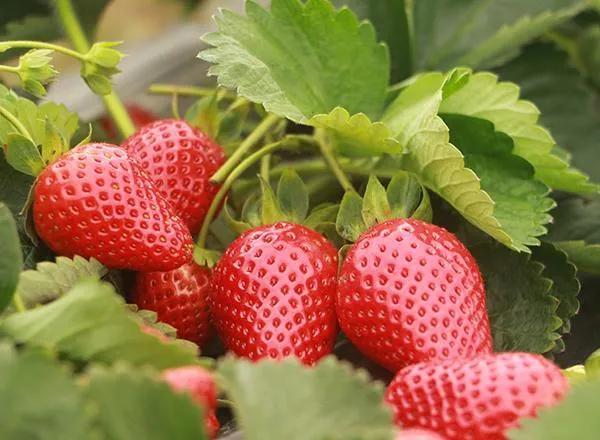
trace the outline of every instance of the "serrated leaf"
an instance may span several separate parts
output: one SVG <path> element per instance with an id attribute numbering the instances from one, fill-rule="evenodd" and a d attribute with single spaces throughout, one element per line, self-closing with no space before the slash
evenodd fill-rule
<path id="1" fill-rule="evenodd" d="M 343 196 L 336 221 L 336 228 L 339 235 L 349 241 L 355 242 L 358 238 L 367 228 L 362 215 L 362 198 L 356 193 L 352 191 L 348 191 Z"/>
<path id="2" fill-rule="evenodd" d="M 495 202 L 494 213 L 503 229 L 509 233 L 520 251 L 528 251 L 527 246 L 536 246 L 540 243 L 537 237 L 543 235 L 547 232 L 545 225 L 553 219 L 547 212 L 555 206 L 555 202 L 548 196 L 550 188 L 534 179 L 534 170 L 528 162 L 513 154 L 513 143 L 511 138 L 505 134 L 495 131 L 493 124 L 485 120 L 458 115 L 444 114 L 442 118 L 449 128 L 451 142 L 459 148 L 465 157 L 465 164 L 477 174 L 481 180 L 481 186 Z"/>
<path id="3" fill-rule="evenodd" d="M 0 202 L 0 243 L 2 243 L 2 251 L 0 254 L 0 312 L 2 312 L 11 301 L 16 290 L 23 261 L 18 232 L 15 222 L 11 213 L 7 206 Z"/>
<path id="4" fill-rule="evenodd" d="M 198 363 L 197 353 L 188 346 L 173 342 L 164 342 L 142 330 L 138 318 L 125 308 L 123 299 L 115 293 L 114 288 L 109 284 L 93 280 L 86 280 L 78 283 L 64 296 L 49 304 L 24 312 L 12 315 L 0 323 L 0 333 L 8 336 L 19 342 L 34 346 L 55 349 L 66 357 L 75 361 L 98 362 L 109 364 L 119 361 L 126 361 L 134 365 L 150 365 L 160 369 L 164 368 Z"/>
<path id="5" fill-rule="evenodd" d="M 257 363 L 229 358 L 222 362 L 218 370 L 223 387 L 234 404 L 235 413 L 247 440 L 284 439 L 320 440 L 325 439 L 339 440 L 352 438 L 368 440 L 388 440 L 394 437 L 390 411 L 383 404 L 383 386 L 369 382 L 366 372 L 352 370 L 350 366 L 341 363 L 329 356 L 313 367 L 302 366 L 297 360 L 289 359 L 280 362 L 264 361 Z"/>
<path id="6" fill-rule="evenodd" d="M 79 391 L 69 376 L 66 369 L 41 350 L 27 350 L 20 353 L 4 342 L 0 347 L 0 399 L 6 403 L 0 413 L 0 438 L 9 439 L 81 440 L 90 438 L 88 430 L 84 403 Z"/>
<path id="7" fill-rule="evenodd" d="M 93 258 L 89 260 L 79 256 L 74 256 L 73 259 L 65 257 L 59 256 L 54 263 L 50 262 L 39 262 L 35 270 L 28 270 L 21 272 L 19 277 L 18 292 L 26 306 L 31 307 L 35 305 L 47 303 L 58 298 L 67 292 L 77 284 L 81 280 L 90 278 L 101 279 L 107 272 L 107 268 Z"/>
<path id="8" fill-rule="evenodd" d="M 600 145 L 600 117 L 597 110 L 595 93 L 578 71 L 572 66 L 568 57 L 565 53 L 549 44 L 538 44 L 527 48 L 521 56 L 498 70 L 500 77 L 519 84 L 522 96 L 536 104 L 541 109 L 540 123 L 550 129 L 557 142 L 572 154 L 573 164 L 588 174 L 596 181 L 600 181 L 600 161 L 598 157 L 598 149 Z"/>
<path id="9" fill-rule="evenodd" d="M 369 157 L 385 153 L 390 154 L 400 153 L 401 147 L 398 141 L 394 139 L 389 129 L 382 122 L 372 122 L 363 112 L 351 116 L 345 108 L 337 107 L 328 114 L 320 114 L 311 118 L 307 123 L 317 128 L 326 129 L 331 143 L 335 149 L 345 156 L 354 157 Z"/>
<path id="10" fill-rule="evenodd" d="M 552 294 L 552 281 L 544 276 L 544 265 L 532 259 L 530 255 L 516 253 L 495 244 L 481 244 L 474 246 L 471 250 L 478 263 L 486 284 L 487 306 L 494 342 L 494 351 L 523 351 L 537 353 L 545 353 L 552 350 L 558 337 L 557 331 L 563 323 L 557 315 L 558 301 Z"/>
<path id="11" fill-rule="evenodd" d="M 575 387 L 560 404 L 550 408 L 541 409 L 535 419 L 521 419 L 521 428 L 516 428 L 508 432 L 508 437 L 512 440 L 561 440 L 565 439 L 596 440 L 600 431 L 600 418 L 596 415 L 600 404 L 600 380 L 596 380 Z"/>
<path id="12" fill-rule="evenodd" d="M 85 396 L 96 411 L 94 425 L 109 438 L 113 440 L 128 440 L 132 439 L 159 440 L 169 439 L 174 440 L 202 440 L 208 438 L 205 433 L 201 407 L 195 404 L 188 395 L 176 393 L 164 382 L 149 372 L 136 370 L 123 364 L 113 369 L 93 368 L 86 379 Z"/>
<path id="13" fill-rule="evenodd" d="M 460 151 L 450 143 L 450 137 L 448 128 L 437 114 L 442 98 L 442 92 L 446 79 L 444 75 L 437 73 L 423 74 L 410 84 L 388 108 L 382 120 L 389 126 L 407 152 L 401 157 L 403 168 L 417 175 L 421 183 L 438 194 L 454 207 L 467 220 L 502 243 L 516 249 L 521 248 L 521 244 L 515 241 L 502 227 L 494 214 L 494 202 L 487 193 L 482 190 L 477 175 L 465 166 L 464 158 Z"/>
<path id="14" fill-rule="evenodd" d="M 375 176 L 370 176 L 367 184 L 363 198 L 361 212 L 365 226 L 368 228 L 379 222 L 385 221 L 391 217 L 392 211 L 389 203 L 387 197 L 386 189 Z"/>
<path id="15" fill-rule="evenodd" d="M 38 148 L 28 139 L 22 135 L 17 133 L 11 133 L 6 136 L 6 160 L 13 168 L 25 174 L 32 176 L 37 176 L 44 168 L 44 162 Z"/>
<path id="16" fill-rule="evenodd" d="M 458 114 L 487 120 L 493 123 L 496 131 L 502 132 L 510 136 L 514 143 L 514 154 L 523 158 L 534 166 L 536 178 L 554 189 L 584 193 L 597 192 L 597 186 L 589 183 L 587 177 L 577 170 L 569 167 L 569 164 L 553 153 L 555 142 L 550 133 L 538 124 L 540 111 L 530 102 L 519 99 L 519 87 L 515 84 L 507 82 L 499 82 L 497 75 L 484 72 L 472 75 L 468 83 L 461 89 L 444 100 L 440 106 L 440 113 Z"/>
<path id="17" fill-rule="evenodd" d="M 600 275 L 600 244 L 588 244 L 584 241 L 581 240 L 577 241 L 560 241 L 554 242 L 555 246 L 564 251 L 568 256 L 570 261 L 571 261 L 575 264 L 579 271 L 589 273 L 589 274 Z"/>
<path id="18" fill-rule="evenodd" d="M 309 196 L 308 191 L 303 181 L 297 173 L 292 168 L 287 168 L 281 175 L 277 188 L 277 198 L 281 209 L 292 222 L 301 223 L 305 220 L 309 207 Z"/>
<path id="19" fill-rule="evenodd" d="M 200 53 L 199 57 L 214 64 L 208 73 L 217 76 L 220 85 L 237 90 L 238 94 L 263 105 L 266 110 L 303 124 L 315 115 L 328 113 L 337 107 L 344 107 L 350 114 L 363 113 L 372 118 L 377 117 L 383 108 L 389 76 L 389 61 L 386 48 L 376 42 L 374 28 L 366 22 L 361 23 L 349 9 L 336 11 L 327 0 L 313 0 L 303 3 L 293 0 L 274 0 L 268 12 L 253 1 L 246 2 L 246 16 L 240 16 L 226 10 L 216 17 L 218 31 L 205 35 L 203 40 L 213 47 Z"/>

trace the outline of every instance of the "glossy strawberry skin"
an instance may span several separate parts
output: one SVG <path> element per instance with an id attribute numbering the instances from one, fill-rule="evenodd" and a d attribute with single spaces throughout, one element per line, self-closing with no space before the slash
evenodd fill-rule
<path id="1" fill-rule="evenodd" d="M 176 212 L 185 222 L 193 234 L 199 230 L 210 204 L 221 186 L 210 182 L 210 178 L 226 160 L 223 149 L 205 134 L 194 128 L 184 121 L 168 119 L 156 121 L 143 127 L 122 145 L 132 156 L 138 160 L 154 181 L 161 193 L 171 204 Z"/>
<path id="2" fill-rule="evenodd" d="M 192 261 L 172 271 L 166 272 L 140 272 L 136 274 L 134 289 L 134 300 L 138 307 L 156 312 L 159 320 L 172 326 L 177 330 L 177 337 L 189 340 L 201 346 L 206 342 L 210 335 L 208 302 L 210 275 L 209 269 L 199 266 Z"/>
<path id="3" fill-rule="evenodd" d="M 57 254 L 70 257 L 77 255 L 98 260 L 109 268 L 152 271 L 175 269 L 191 259 L 193 244 L 192 238 L 184 223 L 176 216 L 164 198 L 159 195 L 153 183 L 137 162 L 131 160 L 127 153 L 119 147 L 108 144 L 88 144 L 73 149 L 43 170 L 36 182 L 33 195 L 33 216 L 36 230 L 41 239 Z"/>
<path id="4" fill-rule="evenodd" d="M 398 432 L 394 440 L 444 440 L 444 438 L 438 434 L 432 431 L 415 428 L 411 429 L 404 429 Z"/>
<path id="5" fill-rule="evenodd" d="M 405 427 L 417 427 L 434 430 L 449 439 L 498 440 L 505 438 L 505 431 L 518 425 L 521 417 L 534 417 L 540 408 L 557 404 L 567 393 L 570 386 L 559 368 L 541 356 L 525 353 L 504 353 L 482 355 L 467 361 L 458 359 L 416 364 L 402 369 L 387 388 L 385 399 L 394 410 L 396 423 Z"/>
<path id="6" fill-rule="evenodd" d="M 162 372 L 163 379 L 177 392 L 186 392 L 190 394 L 193 401 L 204 409 L 206 427 L 206 431 L 210 438 L 214 438 L 220 426 L 215 413 L 217 405 L 217 393 L 215 383 L 211 374 L 203 368 L 198 366 L 187 366 L 168 369 Z"/>
<path id="7" fill-rule="evenodd" d="M 451 233 L 440 227 L 412 219 L 395 219 L 376 225 L 361 236 L 348 252 L 341 268 L 336 299 L 336 308 L 340 325 L 344 332 L 363 354 L 390 371 L 395 371 L 407 365 L 428 360 L 458 357 L 468 357 L 478 354 L 491 352 L 492 344 L 486 307 L 484 283 L 475 260 L 466 248 Z"/>
<path id="8" fill-rule="evenodd" d="M 254 360 L 266 357 L 278 359 L 294 355 L 306 364 L 311 364 L 332 351 L 337 329 L 334 305 L 337 267 L 337 253 L 333 245 L 317 232 L 296 224 L 281 222 L 272 225 L 259 227 L 245 232 L 231 244 L 213 271 L 211 294 L 211 313 L 214 324 L 226 347 L 237 355 Z"/>

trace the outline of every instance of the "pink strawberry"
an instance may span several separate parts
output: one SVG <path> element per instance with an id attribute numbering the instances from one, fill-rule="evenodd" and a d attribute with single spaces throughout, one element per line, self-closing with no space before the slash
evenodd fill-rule
<path id="1" fill-rule="evenodd" d="M 166 272 L 139 272 L 136 276 L 134 291 L 134 299 L 138 307 L 156 312 L 159 321 L 172 325 L 177 331 L 177 337 L 189 340 L 201 346 L 207 341 L 210 331 L 207 300 L 209 291 L 210 270 L 191 262 L 172 271 Z"/>
<path id="2" fill-rule="evenodd" d="M 385 398 L 394 410 L 396 423 L 405 427 L 417 427 L 434 430 L 450 439 L 497 440 L 504 439 L 506 430 L 519 425 L 519 419 L 523 417 L 534 417 L 540 408 L 554 405 L 564 397 L 569 389 L 569 384 L 559 368 L 549 361 L 540 356 L 527 353 L 484 354 L 468 361 L 458 359 L 436 361 L 409 366 L 400 371 L 388 387 Z"/>
<path id="3" fill-rule="evenodd" d="M 42 171 L 36 182 L 33 195 L 33 215 L 36 231 L 43 241 L 57 254 L 71 257 L 77 255 L 98 260 L 110 268 L 151 271 L 175 269 L 191 259 L 193 244 L 192 237 L 183 222 L 176 216 L 167 202 L 158 192 L 154 184 L 138 163 L 119 147 L 108 144 L 88 144 L 76 148 L 66 153 Z"/>
<path id="4" fill-rule="evenodd" d="M 213 272 L 211 295 L 211 311 L 214 324 L 226 347 L 238 355 L 255 360 L 266 357 L 277 359 L 293 355 L 307 364 L 311 364 L 332 351 L 337 329 L 334 306 L 337 266 L 337 251 L 323 236 L 312 230 L 297 224 L 281 222 L 275 224 L 254 228 L 241 235 L 228 248 Z"/>
<path id="5" fill-rule="evenodd" d="M 404 429 L 398 432 L 394 440 L 444 440 L 444 438 L 432 431 L 415 428 L 411 429 Z"/>
<path id="6" fill-rule="evenodd" d="M 350 249 L 341 268 L 338 284 L 336 308 L 340 325 L 345 334 L 365 355 L 391 371 L 395 371 L 407 365 L 432 359 L 460 357 L 469 357 L 479 353 L 490 353 L 492 345 L 488 318 L 486 310 L 484 284 L 475 260 L 463 244 L 443 228 L 414 219 L 394 219 L 377 225 L 362 235 Z"/>
<path id="7" fill-rule="evenodd" d="M 192 233 L 197 232 L 215 195 L 220 186 L 210 182 L 210 178 L 226 160 L 223 149 L 206 135 L 181 120 L 159 120 L 145 126 L 127 140 L 123 145 L 133 157 L 139 161 L 155 182 L 162 195 L 170 202 L 176 212 L 188 226 Z"/>
<path id="8" fill-rule="evenodd" d="M 173 368 L 165 370 L 162 374 L 163 379 L 170 385 L 172 389 L 178 392 L 185 392 L 189 393 L 193 401 L 204 409 L 206 427 L 206 431 L 210 438 L 214 438 L 218 430 L 220 425 L 215 413 L 217 405 L 217 392 L 213 377 L 208 371 L 201 367 L 197 366 L 187 366 L 185 367 Z"/>

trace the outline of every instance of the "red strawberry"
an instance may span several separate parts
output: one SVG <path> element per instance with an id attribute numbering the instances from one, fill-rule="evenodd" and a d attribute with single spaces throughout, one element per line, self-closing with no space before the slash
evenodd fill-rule
<path id="1" fill-rule="evenodd" d="M 426 430 L 414 428 L 412 429 L 404 429 L 398 432 L 394 440 L 443 440 L 445 439 L 433 431 Z"/>
<path id="2" fill-rule="evenodd" d="M 172 271 L 166 272 L 139 272 L 136 276 L 134 291 L 134 299 L 139 308 L 156 311 L 159 321 L 172 325 L 177 331 L 177 337 L 189 340 L 201 346 L 206 342 L 209 336 L 209 323 L 207 299 L 209 291 L 210 270 L 191 262 Z"/>
<path id="3" fill-rule="evenodd" d="M 87 144 L 71 150 L 49 166 L 39 175 L 34 189 L 33 212 L 36 231 L 45 243 L 57 254 L 71 257 L 76 254 L 88 258 L 95 258 L 110 268 L 151 271 L 175 269 L 191 259 L 193 243 L 188 230 L 163 197 L 159 195 L 153 183 L 137 162 L 131 160 L 127 153 L 117 146 L 106 144 Z"/>
<path id="4" fill-rule="evenodd" d="M 158 119 L 158 116 L 157 116 L 138 104 L 132 103 L 126 105 L 126 109 L 136 129 L 152 122 Z M 116 141 L 119 136 L 112 118 L 105 116 L 100 119 L 100 125 L 105 132 L 108 139 Z"/>
<path id="5" fill-rule="evenodd" d="M 504 433 L 507 429 L 518 426 L 520 417 L 534 417 L 538 409 L 558 403 L 568 392 L 569 384 L 559 368 L 541 356 L 525 353 L 504 353 L 480 356 L 468 361 L 455 359 L 416 364 L 402 369 L 388 387 L 385 398 L 394 410 L 396 423 L 406 427 L 420 427 L 433 430 L 451 439 L 495 440 L 505 438 Z"/>
<path id="6" fill-rule="evenodd" d="M 336 302 L 336 308 L 340 325 L 345 334 L 365 355 L 391 371 L 395 371 L 409 364 L 440 358 L 466 357 L 491 352 L 491 337 L 485 302 L 485 288 L 477 265 L 471 254 L 451 233 L 440 227 L 412 219 L 395 219 L 376 225 L 360 237 L 347 254 L 340 272 Z"/>
<path id="7" fill-rule="evenodd" d="M 212 184 L 209 179 L 225 161 L 224 150 L 207 136 L 184 121 L 178 120 L 160 120 L 145 126 L 126 141 L 123 145 L 142 165 L 152 178 L 161 192 L 173 206 L 175 211 L 188 226 L 192 233 L 197 232 L 215 195 L 219 189 L 219 185 Z"/>
<path id="8" fill-rule="evenodd" d="M 271 225 L 258 227 L 244 233 L 231 244 L 213 271 L 211 295 L 211 311 L 214 324 L 226 347 L 238 355 L 255 360 L 265 357 L 279 359 L 293 354 L 306 364 L 311 364 L 332 351 L 337 329 L 334 306 L 337 266 L 337 253 L 333 245 L 317 232 L 297 224 L 282 222 Z"/>
<path id="9" fill-rule="evenodd" d="M 212 376 L 208 371 L 201 367 L 197 366 L 187 366 L 185 367 L 173 368 L 163 371 L 162 376 L 165 381 L 170 385 L 172 389 L 178 392 L 186 392 L 190 394 L 193 401 L 204 408 L 206 431 L 210 438 L 214 438 L 219 428 L 219 422 L 216 416 L 215 412 L 217 405 L 217 396 L 216 387 Z"/>

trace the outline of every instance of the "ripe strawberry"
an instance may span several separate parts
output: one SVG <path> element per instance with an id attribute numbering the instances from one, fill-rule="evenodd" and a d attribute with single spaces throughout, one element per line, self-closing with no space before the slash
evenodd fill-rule
<path id="1" fill-rule="evenodd" d="M 476 263 L 469 251 L 449 232 L 440 227 L 412 219 L 395 219 L 376 225 L 360 237 L 347 254 L 340 272 L 336 302 L 336 309 L 341 328 L 351 341 L 367 356 L 393 372 L 412 363 L 441 358 L 464 357 L 491 352 L 491 339 L 488 317 L 486 312 L 484 284 Z"/>
<path id="2" fill-rule="evenodd" d="M 226 347 L 238 355 L 255 360 L 265 357 L 277 359 L 294 355 L 307 364 L 311 364 L 332 351 L 337 329 L 334 306 L 337 266 L 337 251 L 321 234 L 302 226 L 284 221 L 267 226 L 262 226 L 249 230 L 236 239 L 229 247 L 214 270 L 211 285 L 211 312 L 214 324 Z"/>
<path id="3" fill-rule="evenodd" d="M 398 432 L 394 440 L 443 440 L 445 439 L 433 431 L 426 430 L 414 428 L 412 429 L 404 429 Z"/>
<path id="4" fill-rule="evenodd" d="M 192 233 L 197 232 L 215 195 L 220 187 L 210 182 L 210 178 L 225 161 L 224 150 L 207 136 L 184 121 L 178 120 L 160 120 L 145 126 L 122 144 L 142 165 L 155 182 L 162 195 L 170 202 L 176 212 L 188 226 Z"/>
<path id="5" fill-rule="evenodd" d="M 33 212 L 36 231 L 45 243 L 57 254 L 67 256 L 79 255 L 88 258 L 95 258 L 110 268 L 152 271 L 157 270 L 172 270 L 190 260 L 193 246 L 192 238 L 184 224 L 174 213 L 164 198 L 158 194 L 153 183 L 137 162 L 131 160 L 127 153 L 117 146 L 106 144 L 87 144 L 69 151 L 47 167 L 39 176 L 34 189 Z"/>
<path id="6" fill-rule="evenodd" d="M 158 119 L 156 115 L 139 105 L 134 103 L 130 103 L 126 105 L 126 109 L 134 125 L 137 129 Z M 107 138 L 111 140 L 116 141 L 119 135 L 112 119 L 108 116 L 104 116 L 99 121 L 102 128 L 106 134 Z"/>
<path id="7" fill-rule="evenodd" d="M 209 290 L 210 270 L 191 262 L 172 271 L 166 272 L 139 272 L 136 276 L 134 291 L 134 300 L 138 307 L 156 312 L 159 321 L 172 325 L 177 331 L 177 337 L 189 340 L 201 346 L 206 342 L 209 336 L 208 296 Z"/>
<path id="8" fill-rule="evenodd" d="M 217 396 L 216 387 L 212 376 L 208 371 L 201 367 L 197 366 L 187 366 L 185 367 L 173 368 L 163 371 L 162 376 L 165 381 L 170 385 L 172 389 L 178 392 L 186 392 L 190 394 L 193 401 L 204 408 L 206 431 L 210 438 L 214 438 L 218 430 L 220 425 L 215 413 L 217 405 Z"/>
<path id="9" fill-rule="evenodd" d="M 396 423 L 406 427 L 420 427 L 433 430 L 451 439 L 461 439 L 492 440 L 505 438 L 504 433 L 507 429 L 518 426 L 520 417 L 534 417 L 539 408 L 552 405 L 560 401 L 568 392 L 569 384 L 559 368 L 541 356 L 525 353 L 484 354 L 468 361 L 455 359 L 421 363 L 404 368 L 396 376 L 386 391 L 386 400 L 394 410 Z"/>

